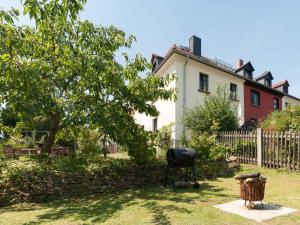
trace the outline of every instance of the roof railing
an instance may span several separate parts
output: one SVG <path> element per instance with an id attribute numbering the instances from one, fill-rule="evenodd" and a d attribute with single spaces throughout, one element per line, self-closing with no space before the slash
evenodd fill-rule
<path id="1" fill-rule="evenodd" d="M 230 64 L 221 60 L 217 58 L 216 58 L 212 61 L 215 61 L 213 62 L 217 64 L 216 65 L 223 68 L 234 72 L 235 71 L 234 67 Z"/>

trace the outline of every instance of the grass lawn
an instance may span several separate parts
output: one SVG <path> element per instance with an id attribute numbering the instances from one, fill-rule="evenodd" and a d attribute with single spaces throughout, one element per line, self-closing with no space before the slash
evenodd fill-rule
<path id="1" fill-rule="evenodd" d="M 214 180 L 210 180 L 200 181 L 200 190 L 191 189 L 177 189 L 175 194 L 170 188 L 158 187 L 148 187 L 144 189 L 132 190 L 117 194 L 83 197 L 68 199 L 60 199 L 53 202 L 42 204 L 23 204 L 0 208 L 0 224 L 7 224 L 11 225 L 16 224 L 120 224 L 125 225 L 144 224 L 176 224 L 180 225 L 195 224 L 214 224 L 218 225 L 253 224 L 257 223 L 238 216 L 219 211 L 212 206 L 215 204 L 228 202 L 239 198 L 239 186 L 237 181 L 232 178 L 221 178 Z M 259 171 L 269 179 L 266 188 L 265 202 L 276 203 L 284 206 L 300 209 L 300 173 L 291 173 L 280 171 L 261 169 L 255 167 L 243 166 L 243 173 Z M 266 222 L 258 224 L 300 224 L 300 211 L 288 216 L 278 217 Z"/>

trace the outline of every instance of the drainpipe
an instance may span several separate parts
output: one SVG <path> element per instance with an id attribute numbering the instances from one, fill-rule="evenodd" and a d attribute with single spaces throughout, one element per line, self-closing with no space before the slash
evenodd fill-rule
<path id="1" fill-rule="evenodd" d="M 183 116 L 185 115 L 186 107 L 186 69 L 189 57 L 187 54 L 184 66 L 183 77 L 183 101 L 182 105 L 183 111 Z M 183 132 L 185 136 L 185 127 L 183 124 Z"/>

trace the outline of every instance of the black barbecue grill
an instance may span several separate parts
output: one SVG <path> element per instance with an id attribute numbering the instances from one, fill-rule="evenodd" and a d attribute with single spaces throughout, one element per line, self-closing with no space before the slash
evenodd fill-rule
<path id="1" fill-rule="evenodd" d="M 194 187 L 198 187 L 198 184 L 196 183 L 195 168 L 196 151 L 192 149 L 188 148 L 170 148 L 167 152 L 166 156 L 167 158 L 166 181 L 165 179 L 166 185 L 170 176 L 173 187 L 175 187 L 175 181 L 177 173 L 177 169 L 178 170 L 184 167 L 185 171 L 184 181 L 187 182 L 190 177 L 189 176 L 189 170 L 191 170 L 192 177 L 191 175 L 191 177 L 194 183 Z"/>

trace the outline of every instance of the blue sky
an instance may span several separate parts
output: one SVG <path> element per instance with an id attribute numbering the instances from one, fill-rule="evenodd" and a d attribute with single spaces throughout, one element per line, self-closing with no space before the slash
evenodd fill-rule
<path id="1" fill-rule="evenodd" d="M 292 0 L 288 1 L 280 0 L 275 1 L 267 0 L 238 1 L 234 0 L 222 1 L 210 0 L 187 0 L 183 1 L 177 0 L 151 1 L 141 0 L 89 0 L 81 17 L 91 20 L 94 23 L 106 26 L 113 25 L 137 37 L 137 41 L 129 52 L 131 56 L 138 52 L 150 59 L 152 53 L 164 55 L 173 43 L 180 45 L 188 45 L 189 36 L 196 35 L 202 39 L 202 54 L 207 57 L 218 58 L 231 64 L 238 58 L 242 58 L 246 61 L 250 60 L 255 68 L 255 77 L 267 70 L 272 72 L 275 82 L 288 78 L 290 85 L 290 93 L 300 98 L 300 1 Z M 0 0 L 0 6 L 4 8 L 11 6 L 20 7 L 19 0 Z M 24 18 L 21 22 L 27 23 L 28 19 Z"/>

